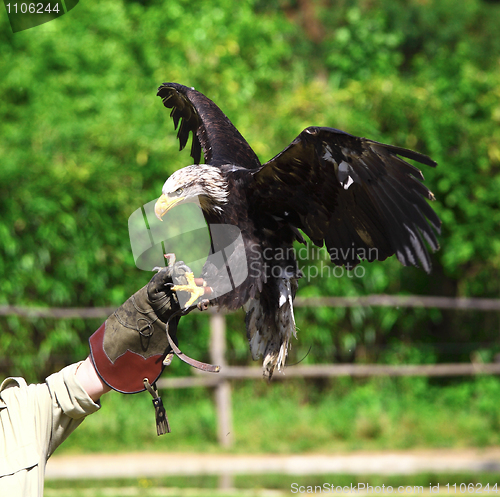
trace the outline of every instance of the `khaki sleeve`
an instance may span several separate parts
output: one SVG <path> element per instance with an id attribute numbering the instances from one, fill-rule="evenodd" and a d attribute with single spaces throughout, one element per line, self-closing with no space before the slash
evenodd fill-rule
<path id="1" fill-rule="evenodd" d="M 59 372 L 49 376 L 46 380 L 51 396 L 52 402 L 52 429 L 47 459 L 54 451 L 82 422 L 86 416 L 97 411 L 100 407 L 100 404 L 94 402 L 88 395 L 78 381 L 75 373 L 82 362 L 65 367 Z"/>
<path id="2" fill-rule="evenodd" d="M 85 416 L 99 410 L 99 405 L 93 402 L 77 380 L 75 374 L 79 364 L 73 364 L 50 376 L 45 383 L 29 385 L 21 378 L 8 378 L 0 386 L 0 496 L 19 497 L 42 497 L 46 462 L 52 453 L 83 420 Z"/>

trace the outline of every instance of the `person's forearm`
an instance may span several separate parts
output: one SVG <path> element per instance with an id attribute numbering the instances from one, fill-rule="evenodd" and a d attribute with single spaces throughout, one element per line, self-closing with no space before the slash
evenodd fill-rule
<path id="1" fill-rule="evenodd" d="M 76 371 L 76 375 L 78 380 L 91 399 L 95 402 L 99 400 L 101 396 L 112 389 L 104 383 L 96 371 L 89 355 L 80 365 Z"/>

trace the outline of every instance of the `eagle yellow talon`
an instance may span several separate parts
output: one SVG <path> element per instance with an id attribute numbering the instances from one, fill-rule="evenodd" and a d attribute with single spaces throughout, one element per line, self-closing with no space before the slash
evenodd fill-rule
<path id="1" fill-rule="evenodd" d="M 190 299 L 185 303 L 185 308 L 189 307 L 195 303 L 199 298 L 205 295 L 205 287 L 206 283 L 204 283 L 204 286 L 200 286 L 196 285 L 194 275 L 191 271 L 191 273 L 184 273 L 187 280 L 187 285 L 175 285 L 170 288 L 176 292 L 180 291 L 190 293 L 191 295 Z"/>

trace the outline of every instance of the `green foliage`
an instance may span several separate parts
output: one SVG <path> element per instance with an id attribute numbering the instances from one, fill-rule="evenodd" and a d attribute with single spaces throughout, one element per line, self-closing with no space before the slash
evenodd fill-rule
<path id="1" fill-rule="evenodd" d="M 458 9 L 452 0 L 423 2 L 403 0 L 300 2 L 246 0 L 235 4 L 226 0 L 208 2 L 176 0 L 118 1 L 104 0 L 97 3 L 83 2 L 63 17 L 33 29 L 12 34 L 5 15 L 0 20 L 0 156 L 0 303 L 55 306 L 81 306 L 118 305 L 152 276 L 135 268 L 128 237 L 127 218 L 139 207 L 157 197 L 168 174 L 191 162 L 187 151 L 179 155 L 173 126 L 154 89 L 164 81 L 175 81 L 196 87 L 219 104 L 264 161 L 280 151 L 307 125 L 325 125 L 425 152 L 440 162 L 437 170 L 424 169 L 425 178 L 438 199 L 434 206 L 443 220 L 442 250 L 433 257 L 434 271 L 431 277 L 416 269 L 403 268 L 394 260 L 362 265 L 363 275 L 319 277 L 326 261 L 320 258 L 301 261 L 309 276 L 301 284 L 301 295 L 354 295 L 404 292 L 456 296 L 498 297 L 500 260 L 499 215 L 500 118 L 499 5 L 465 0 Z M 493 349 L 498 342 L 498 315 L 373 308 L 369 309 L 300 309 L 297 316 L 299 339 L 294 345 L 291 360 L 300 360 L 311 350 L 305 361 L 410 360 L 409 350 L 420 350 L 421 360 L 467 360 L 474 350 Z M 97 322 L 35 320 L 0 318 L 3 374 L 24 374 L 33 380 L 86 353 L 86 338 L 99 326 Z M 184 318 L 181 339 L 198 357 L 206 359 L 207 328 L 205 316 Z M 229 356 L 237 363 L 249 362 L 240 314 L 229 319 Z M 455 353 L 441 347 L 445 342 L 458 343 Z"/>

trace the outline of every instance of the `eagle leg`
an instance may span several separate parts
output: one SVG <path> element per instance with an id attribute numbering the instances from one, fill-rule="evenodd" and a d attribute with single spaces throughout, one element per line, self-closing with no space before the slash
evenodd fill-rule
<path id="1" fill-rule="evenodd" d="M 192 272 L 190 273 L 184 273 L 187 280 L 187 285 L 175 285 L 171 287 L 172 290 L 177 292 L 180 291 L 189 293 L 191 296 L 185 305 L 185 308 L 187 308 L 194 304 L 199 298 L 204 296 L 208 287 L 206 286 L 206 282 L 201 279 L 202 285 L 199 287 Z"/>

